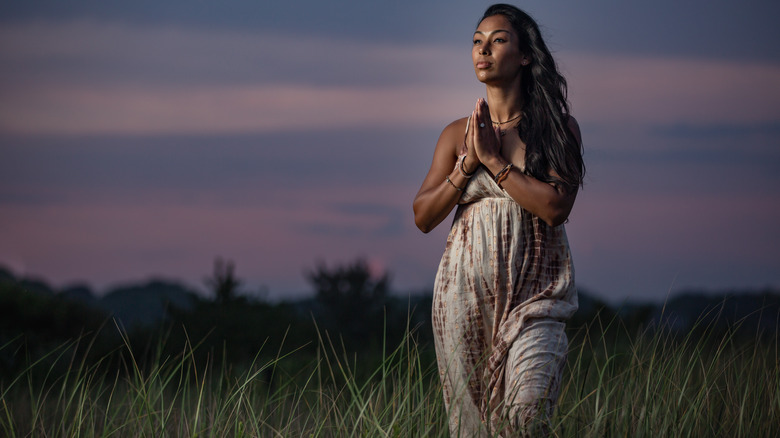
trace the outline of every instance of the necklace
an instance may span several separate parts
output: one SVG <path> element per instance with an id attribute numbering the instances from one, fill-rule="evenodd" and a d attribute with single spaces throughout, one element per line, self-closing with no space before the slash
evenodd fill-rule
<path id="1" fill-rule="evenodd" d="M 492 121 L 493 125 L 498 126 L 499 126 L 499 132 L 502 137 L 506 134 L 507 131 L 505 130 L 500 129 L 500 126 L 509 123 L 518 119 L 523 115 L 522 111 L 520 114 L 503 122 Z"/>
<path id="2" fill-rule="evenodd" d="M 522 112 L 521 113 L 514 117 L 502 122 L 493 121 L 492 123 L 499 126 L 513 121 L 518 119 L 523 115 Z"/>

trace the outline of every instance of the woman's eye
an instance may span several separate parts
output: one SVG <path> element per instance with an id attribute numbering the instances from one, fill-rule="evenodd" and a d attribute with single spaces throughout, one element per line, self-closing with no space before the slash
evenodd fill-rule
<path id="1" fill-rule="evenodd" d="M 501 43 L 505 42 L 506 40 L 502 38 L 498 38 L 494 40 L 494 42 Z"/>
<path id="2" fill-rule="evenodd" d="M 477 39 L 474 39 L 473 42 L 474 45 L 479 45 L 477 44 L 481 43 L 481 40 Z"/>

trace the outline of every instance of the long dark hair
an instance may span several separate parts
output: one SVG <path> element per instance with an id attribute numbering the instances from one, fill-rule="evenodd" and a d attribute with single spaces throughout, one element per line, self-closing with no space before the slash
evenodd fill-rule
<path id="1" fill-rule="evenodd" d="M 571 191 L 582 185 L 585 169 L 582 154 L 582 147 L 568 127 L 570 107 L 567 98 L 567 82 L 558 70 L 557 66 L 541 35 L 538 25 L 528 14 L 514 6 L 505 4 L 496 4 L 489 7 L 480 20 L 496 15 L 503 15 L 511 24 L 514 31 L 518 34 L 521 52 L 530 59 L 529 65 L 521 69 L 524 105 L 522 118 L 518 125 L 519 136 L 526 144 L 525 169 L 528 174 L 542 181 L 562 185 L 566 190 Z M 550 174 L 550 170 L 554 170 L 558 177 L 554 179 Z"/>

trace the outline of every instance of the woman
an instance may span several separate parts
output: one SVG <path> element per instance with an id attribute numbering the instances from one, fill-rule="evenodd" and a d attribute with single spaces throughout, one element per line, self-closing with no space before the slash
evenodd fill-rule
<path id="1" fill-rule="evenodd" d="M 532 17 L 512 6 L 500 4 L 488 8 L 474 33 L 472 57 L 477 78 L 486 85 L 487 101 L 479 98 L 471 115 L 453 122 L 443 130 L 435 149 L 432 165 L 414 201 L 415 223 L 425 233 L 433 229 L 458 205 L 434 286 L 433 321 L 438 363 L 452 436 L 539 434 L 546 431 L 545 423 L 555 405 L 567 348 L 564 322 L 578 309 L 571 257 L 563 224 L 568 218 L 584 175 L 580 134 L 576 121 L 569 115 L 565 79 L 560 75 Z"/>

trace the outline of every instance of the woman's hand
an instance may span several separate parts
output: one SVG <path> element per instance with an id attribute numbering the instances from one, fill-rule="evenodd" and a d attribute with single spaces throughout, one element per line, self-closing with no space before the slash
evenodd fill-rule
<path id="1" fill-rule="evenodd" d="M 463 171 L 471 173 L 475 171 L 479 165 L 473 146 L 469 148 L 464 141 L 464 133 L 469 125 L 469 121 L 465 117 L 453 122 L 444 129 L 437 143 L 431 167 L 416 196 L 413 205 L 416 224 L 420 230 L 426 233 L 430 231 L 443 221 L 456 205 L 469 181 L 468 177 L 456 167 L 458 156 L 466 154 Z"/>
<path id="2" fill-rule="evenodd" d="M 500 158 L 501 142 L 499 128 L 493 126 L 489 111 L 489 107 L 484 99 L 480 98 L 477 102 L 469 122 L 468 132 L 466 136 L 466 144 L 470 154 L 474 154 L 477 161 L 486 165 L 491 162 Z M 473 168 L 469 166 L 469 172 Z"/>
<path id="3" fill-rule="evenodd" d="M 470 134 L 476 129 L 472 125 L 472 121 L 474 117 L 474 110 L 466 121 L 466 129 L 463 143 L 458 150 L 458 156 L 466 155 L 462 165 L 463 171 L 470 174 L 474 173 L 481 164 L 475 148 L 475 142 L 470 138 Z"/>

